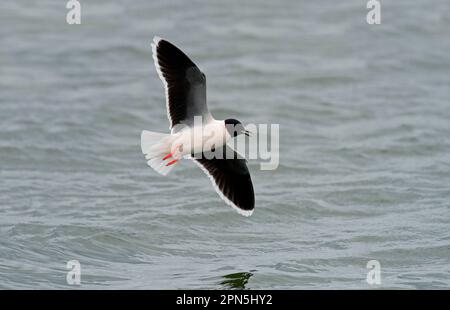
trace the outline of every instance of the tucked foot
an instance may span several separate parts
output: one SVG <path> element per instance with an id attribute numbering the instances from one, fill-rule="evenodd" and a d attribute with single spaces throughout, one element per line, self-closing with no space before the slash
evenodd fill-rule
<path id="1" fill-rule="evenodd" d="M 172 155 L 170 152 L 169 154 L 168 154 L 162 159 L 163 161 L 173 156 Z"/>
<path id="2" fill-rule="evenodd" d="M 173 160 L 169 162 L 166 166 L 170 166 L 176 163 L 178 160 Z"/>

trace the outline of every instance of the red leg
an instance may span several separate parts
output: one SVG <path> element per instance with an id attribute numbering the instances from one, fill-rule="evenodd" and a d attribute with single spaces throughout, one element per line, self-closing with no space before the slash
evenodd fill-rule
<path id="1" fill-rule="evenodd" d="M 169 162 L 166 166 L 169 166 L 174 164 L 179 160 L 173 160 Z"/>
<path id="2" fill-rule="evenodd" d="M 164 160 L 168 159 L 168 158 L 172 157 L 172 154 L 170 153 L 166 155 L 163 159 Z"/>

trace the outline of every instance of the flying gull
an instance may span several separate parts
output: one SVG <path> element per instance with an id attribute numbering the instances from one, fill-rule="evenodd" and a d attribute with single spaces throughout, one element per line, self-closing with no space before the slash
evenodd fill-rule
<path id="1" fill-rule="evenodd" d="M 206 77 L 188 56 L 171 43 L 158 37 L 154 37 L 152 45 L 153 58 L 157 73 L 164 84 L 167 113 L 169 119 L 171 134 L 153 132 L 144 130 L 141 135 L 141 147 L 149 166 L 162 175 L 167 175 L 178 161 L 183 158 L 191 159 L 209 176 L 216 191 L 224 201 L 244 216 L 249 216 L 253 213 L 255 203 L 253 186 L 250 174 L 245 159 L 226 144 L 232 139 L 241 134 L 250 135 L 239 120 L 233 119 L 215 120 L 208 110 L 206 95 Z M 202 121 L 200 125 L 195 121 L 199 116 Z M 231 156 L 210 156 L 214 154 L 233 155 Z"/>

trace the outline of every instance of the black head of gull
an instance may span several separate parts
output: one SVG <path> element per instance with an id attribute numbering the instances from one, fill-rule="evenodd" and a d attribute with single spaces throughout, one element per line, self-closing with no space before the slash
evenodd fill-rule
<path id="1" fill-rule="evenodd" d="M 249 136 L 250 132 L 247 130 L 245 128 L 242 123 L 238 120 L 234 119 L 227 119 L 223 122 L 225 122 L 225 126 L 227 130 L 231 137 L 235 137 L 241 134 L 243 134 L 247 136 Z"/>

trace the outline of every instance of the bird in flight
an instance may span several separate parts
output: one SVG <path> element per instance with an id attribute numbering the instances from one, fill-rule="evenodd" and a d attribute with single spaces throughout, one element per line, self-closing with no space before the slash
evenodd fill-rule
<path id="1" fill-rule="evenodd" d="M 167 113 L 170 124 L 171 133 L 161 133 L 144 130 L 141 134 L 141 148 L 149 166 L 162 175 L 167 175 L 181 158 L 188 158 L 194 161 L 209 177 L 215 190 L 222 199 L 239 213 L 245 216 L 250 216 L 254 209 L 255 201 L 252 181 L 245 159 L 241 156 L 226 143 L 240 134 L 249 135 L 249 133 L 244 127 L 241 122 L 235 119 L 215 120 L 208 109 L 206 95 L 206 77 L 189 57 L 171 43 L 158 37 L 154 37 L 152 44 L 152 50 L 155 67 L 158 74 L 163 83 L 165 92 Z"/>

